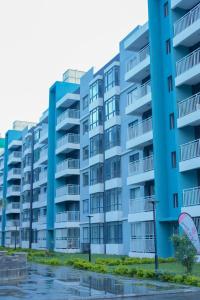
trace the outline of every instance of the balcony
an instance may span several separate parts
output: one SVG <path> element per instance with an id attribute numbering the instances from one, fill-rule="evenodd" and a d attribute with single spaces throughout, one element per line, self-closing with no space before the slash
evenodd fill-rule
<path id="1" fill-rule="evenodd" d="M 196 140 L 195 140 L 186 144 L 181 145 L 181 151 L 180 156 L 181 154 L 179 166 L 180 172 L 188 171 L 191 170 L 195 169 L 200 168 L 200 139 Z"/>
<path id="2" fill-rule="evenodd" d="M 127 66 L 127 70 L 125 76 L 125 81 L 132 82 L 140 82 L 150 74 L 150 49 L 148 44 L 146 47 L 145 47 L 137 53 L 138 54 L 128 61 Z"/>
<path id="3" fill-rule="evenodd" d="M 80 199 L 80 188 L 78 184 L 68 184 L 63 186 L 62 186 L 56 189 L 56 197 L 55 202 L 57 203 L 67 201 L 79 201 Z"/>
<path id="4" fill-rule="evenodd" d="M 193 187 L 195 188 L 185 189 L 183 192 L 183 201 L 181 211 L 189 213 L 192 217 L 199 217 L 200 196 L 200 187 Z"/>
<path id="5" fill-rule="evenodd" d="M 47 220 L 47 216 L 45 215 L 40 215 L 38 218 L 38 225 L 45 225 L 46 227 Z"/>
<path id="6" fill-rule="evenodd" d="M 56 219 L 55 228 L 62 228 L 71 227 L 69 228 L 75 227 L 79 227 L 80 216 L 80 212 L 78 211 L 67 211 L 65 212 L 60 212 L 56 214 Z"/>
<path id="7" fill-rule="evenodd" d="M 40 123 L 43 122 L 47 121 L 48 119 L 49 112 L 48 109 L 46 110 L 42 113 L 42 115 L 39 120 Z"/>
<path id="8" fill-rule="evenodd" d="M 67 109 L 67 110 L 60 115 L 59 115 L 57 119 L 57 123 L 56 130 L 68 130 L 72 127 L 76 125 L 80 125 L 80 111 L 76 109 Z"/>
<path id="9" fill-rule="evenodd" d="M 17 229 L 18 231 L 20 224 L 20 223 L 19 219 L 11 219 L 6 221 L 6 225 L 5 230 L 9 231 L 10 230 L 15 230 Z"/>
<path id="10" fill-rule="evenodd" d="M 135 30 L 128 36 L 124 42 L 124 47 L 126 50 L 133 51 L 139 51 L 139 49 L 143 48 L 147 44 L 149 37 L 149 28 L 148 23 L 146 23 L 142 26 L 137 26 Z"/>
<path id="11" fill-rule="evenodd" d="M 7 204 L 6 209 L 6 214 L 15 213 L 20 213 L 20 203 L 18 202 L 14 202 Z"/>
<path id="12" fill-rule="evenodd" d="M 12 168 L 12 169 L 8 171 L 7 177 L 7 181 L 12 180 L 21 179 L 21 168 Z"/>
<path id="13" fill-rule="evenodd" d="M 140 237 L 142 238 L 133 238 L 131 239 L 130 248 L 131 252 L 139 253 L 148 254 L 152 253 L 154 255 L 155 250 L 154 245 L 154 239 L 152 238 L 144 238 Z M 152 257 L 150 256 L 146 255 L 149 257 Z M 143 256 L 142 254 L 141 256 Z M 144 256 L 146 256 L 145 254 Z"/>
<path id="14" fill-rule="evenodd" d="M 9 155 L 8 160 L 8 165 L 12 164 L 16 164 L 21 162 L 21 160 L 22 152 L 20 151 L 14 151 Z"/>
<path id="15" fill-rule="evenodd" d="M 38 208 L 47 206 L 47 193 L 44 193 L 44 192 L 38 195 L 38 201 L 34 201 L 33 204 L 33 208 Z"/>
<path id="16" fill-rule="evenodd" d="M 20 185 L 12 185 L 7 188 L 7 192 L 6 197 L 10 197 L 14 196 L 12 197 L 16 196 L 20 196 L 20 193 L 21 189 Z"/>
<path id="17" fill-rule="evenodd" d="M 39 184 L 40 186 L 46 184 L 47 182 L 47 178 L 48 174 L 46 169 L 45 171 L 41 171 L 39 175 Z"/>
<path id="18" fill-rule="evenodd" d="M 42 125 L 42 130 L 41 128 L 39 142 L 40 143 L 42 144 L 47 142 L 48 138 L 48 123 L 47 125 L 46 123 Z"/>
<path id="19" fill-rule="evenodd" d="M 12 150 L 17 149 L 22 146 L 22 141 L 20 140 L 12 140 L 8 145 L 8 149 L 14 149 Z"/>
<path id="20" fill-rule="evenodd" d="M 178 111 L 179 115 L 178 117 L 177 124 L 178 128 L 179 128 L 190 125 L 191 126 L 195 126 L 200 125 L 200 93 L 198 93 L 178 103 Z"/>
<path id="21" fill-rule="evenodd" d="M 151 85 L 150 81 L 149 81 L 144 84 L 138 87 L 132 92 L 128 98 L 126 109 L 126 111 L 125 111 L 127 115 L 135 115 L 144 113 L 146 111 L 151 108 L 152 95 L 151 94 Z"/>
<path id="22" fill-rule="evenodd" d="M 186 14 L 174 24 L 174 36 L 173 43 L 174 47 L 178 46 L 179 45 L 183 46 L 190 47 L 194 45 L 199 42 L 200 26 L 200 3 L 196 6 Z"/>
<path id="23" fill-rule="evenodd" d="M 129 165 L 129 174 L 127 180 L 127 185 L 138 184 L 140 183 L 141 184 L 147 181 L 154 180 L 154 169 L 153 156 L 149 156 L 149 157 L 144 158 L 134 162 L 131 162 Z"/>
<path id="24" fill-rule="evenodd" d="M 41 149 L 40 153 L 40 157 L 37 163 L 38 164 L 40 165 L 46 163 L 48 160 L 48 148 L 46 145 L 45 147 Z"/>
<path id="25" fill-rule="evenodd" d="M 129 211 L 128 222 L 132 222 L 143 221 L 153 220 L 153 206 L 151 202 L 154 198 L 155 196 L 152 195 L 152 196 L 145 197 L 133 199 L 130 199 Z"/>
<path id="26" fill-rule="evenodd" d="M 71 94 L 69 93 L 65 95 L 58 101 L 57 101 L 56 106 L 57 110 L 59 108 L 67 108 L 77 103 L 78 102 L 80 102 L 80 95 L 78 94 Z"/>
<path id="27" fill-rule="evenodd" d="M 142 148 L 145 146 L 152 144 L 153 138 L 152 121 L 152 117 L 149 118 L 144 120 L 128 128 L 128 140 L 126 144 L 126 148 L 128 149 L 135 148 Z"/>
<path id="28" fill-rule="evenodd" d="M 56 174 L 55 176 L 56 178 L 65 177 L 73 175 L 79 175 L 80 173 L 80 169 L 79 171 L 80 165 L 79 159 L 74 159 L 70 158 L 65 160 L 57 164 L 56 170 Z"/>
<path id="29" fill-rule="evenodd" d="M 76 133 L 69 133 L 65 135 L 57 140 L 56 153 L 57 154 L 63 153 L 67 153 L 72 151 L 75 150 L 79 150 L 80 148 L 80 135 Z"/>
<path id="30" fill-rule="evenodd" d="M 199 83 L 200 81 L 200 47 L 185 57 L 180 60 L 176 63 L 176 69 L 177 75 L 175 79 L 175 84 L 177 87 L 183 85 L 183 84 L 190 85 L 195 85 Z"/>
<path id="31" fill-rule="evenodd" d="M 190 1 L 186 0 L 172 0 L 171 3 L 171 7 L 172 9 L 177 8 L 185 9 L 186 10 L 190 9 L 199 3 L 199 0 L 188 0 Z"/>
<path id="32" fill-rule="evenodd" d="M 66 253 L 66 250 L 72 250 L 72 252 L 77 252 L 77 249 L 79 252 L 80 246 L 80 242 L 79 238 L 62 237 L 60 238 L 56 238 L 55 243 L 55 249 L 57 249 L 61 251 L 62 251 L 62 248 Z"/>

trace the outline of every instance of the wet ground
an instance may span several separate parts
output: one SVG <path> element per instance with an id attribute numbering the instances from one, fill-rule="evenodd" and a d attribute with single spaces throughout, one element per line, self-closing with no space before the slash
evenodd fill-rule
<path id="1" fill-rule="evenodd" d="M 0 285 L 0 300 L 55 300 L 96 299 L 94 298 L 103 299 L 123 299 L 117 296 L 126 295 L 125 299 L 145 299 L 149 300 L 160 299 L 188 299 L 192 300 L 192 292 L 199 291 L 200 289 L 184 287 L 182 286 L 158 282 L 152 281 L 135 280 L 112 276 L 93 273 L 74 269 L 66 267 L 55 267 L 40 265 L 30 264 L 27 276 L 24 280 L 7 285 Z M 179 297 L 177 293 L 182 292 L 185 294 Z M 200 291 L 198 296 L 195 296 L 195 300 L 200 298 Z M 133 297 L 128 297 L 128 295 L 136 295 Z M 150 295 L 144 298 L 143 295 Z"/>

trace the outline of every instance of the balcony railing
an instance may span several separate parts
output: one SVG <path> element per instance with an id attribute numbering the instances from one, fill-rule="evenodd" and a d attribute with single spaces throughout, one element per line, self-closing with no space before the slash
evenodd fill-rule
<path id="1" fill-rule="evenodd" d="M 154 155 L 147 157 L 137 161 L 133 162 L 132 161 L 129 165 L 129 176 L 135 175 L 143 173 L 150 171 L 152 171 L 154 169 L 153 156 Z"/>
<path id="2" fill-rule="evenodd" d="M 42 193 L 38 195 L 38 201 L 44 202 L 42 201 L 47 201 L 47 193 Z"/>
<path id="3" fill-rule="evenodd" d="M 22 154 L 22 152 L 20 151 L 13 151 L 9 156 L 9 160 L 16 159 L 17 157 L 17 159 L 21 158 Z"/>
<path id="4" fill-rule="evenodd" d="M 43 180 L 47 179 L 47 171 L 44 171 L 40 173 L 39 176 L 39 180 Z"/>
<path id="5" fill-rule="evenodd" d="M 20 207 L 20 203 L 16 202 L 12 202 L 14 203 L 9 203 L 6 208 L 9 210 L 10 209 L 19 209 Z"/>
<path id="6" fill-rule="evenodd" d="M 131 241 L 131 250 L 132 252 L 145 253 L 154 253 L 155 250 L 154 245 L 154 240 L 152 237 L 151 239 L 145 238 L 132 238 Z"/>
<path id="7" fill-rule="evenodd" d="M 74 159 L 68 158 L 70 159 L 67 159 L 59 163 L 58 164 L 56 170 L 57 172 L 61 172 L 67 169 L 79 169 L 79 159 Z"/>
<path id="8" fill-rule="evenodd" d="M 17 228 L 20 224 L 20 221 L 18 220 L 10 220 L 6 221 L 6 226 L 10 227 L 13 226 L 17 226 Z"/>
<path id="9" fill-rule="evenodd" d="M 183 207 L 191 206 L 200 205 L 200 187 L 197 187 L 193 188 L 187 189 L 183 191 Z"/>
<path id="10" fill-rule="evenodd" d="M 200 139 L 193 141 L 186 144 L 181 145 L 181 161 L 184 161 L 198 157 L 200 157 Z"/>
<path id="11" fill-rule="evenodd" d="M 39 216 L 38 219 L 38 223 L 41 224 L 46 224 L 47 222 L 47 216 L 45 215 L 41 215 L 43 216 Z"/>
<path id="12" fill-rule="evenodd" d="M 69 133 L 65 135 L 59 139 L 58 138 L 57 144 L 57 148 L 61 147 L 66 144 L 69 143 L 75 144 L 79 144 L 80 142 L 80 135 L 78 134 L 73 133 Z"/>
<path id="13" fill-rule="evenodd" d="M 48 153 L 48 147 L 44 147 L 46 148 L 42 148 L 40 152 L 40 159 L 42 159 L 46 157 L 47 157 Z"/>
<path id="14" fill-rule="evenodd" d="M 64 120 L 68 118 L 70 118 L 79 119 L 80 115 L 80 111 L 76 109 L 68 109 L 60 115 L 58 116 L 57 120 L 57 124 L 61 123 Z"/>
<path id="15" fill-rule="evenodd" d="M 141 62 L 145 60 L 150 54 L 150 49 L 149 44 L 146 46 L 138 52 L 136 56 L 130 59 L 127 64 L 127 72 L 129 72 L 131 70 L 137 65 Z"/>
<path id="16" fill-rule="evenodd" d="M 150 131 L 152 131 L 152 117 L 149 118 L 144 120 L 128 128 L 128 139 L 130 140 L 143 135 L 144 134 Z"/>
<path id="17" fill-rule="evenodd" d="M 56 248 L 65 249 L 79 249 L 80 247 L 80 242 L 79 238 L 71 238 L 67 237 L 63 237 L 61 238 L 56 238 L 55 245 Z"/>
<path id="18" fill-rule="evenodd" d="M 48 133 L 48 125 L 43 125 L 41 130 L 40 133 L 40 139 L 42 139 L 46 137 Z"/>
<path id="19" fill-rule="evenodd" d="M 9 187 L 8 186 L 7 193 L 8 194 L 13 193 L 20 192 L 20 185 L 13 185 Z"/>
<path id="20" fill-rule="evenodd" d="M 78 195 L 80 194 L 80 190 L 79 185 L 75 184 L 69 184 L 67 185 L 66 185 L 56 189 L 56 197 L 59 197 L 67 195 Z"/>
<path id="21" fill-rule="evenodd" d="M 199 19 L 200 19 L 200 4 L 199 4 L 191 10 L 180 19 L 174 24 L 174 34 L 175 36 L 180 33 L 191 25 Z"/>
<path id="22" fill-rule="evenodd" d="M 180 60 L 176 63 L 177 76 L 178 76 L 189 70 L 200 63 L 200 48 L 199 48 L 192 52 L 188 55 Z"/>
<path id="23" fill-rule="evenodd" d="M 16 175 L 21 175 L 21 169 L 19 168 L 12 168 L 12 169 L 8 171 L 8 177 L 10 177 Z"/>
<path id="24" fill-rule="evenodd" d="M 150 196 L 146 197 L 133 199 L 130 200 L 130 208 L 129 212 L 132 213 L 148 212 L 153 210 L 153 206 L 151 202 L 154 198 L 154 196 Z"/>
<path id="25" fill-rule="evenodd" d="M 179 118 L 187 115 L 197 111 L 200 110 L 200 93 L 198 93 L 178 103 Z"/>
<path id="26" fill-rule="evenodd" d="M 61 212 L 56 214 L 56 221 L 57 223 L 64 222 L 79 222 L 80 220 L 80 215 L 79 211 L 68 211 L 64 212 Z"/>
<path id="27" fill-rule="evenodd" d="M 138 87 L 130 93 L 128 94 L 127 105 L 131 105 L 132 104 L 137 100 L 145 96 L 149 93 L 150 93 L 151 89 L 151 82 L 149 81 L 147 82 L 142 85 Z"/>

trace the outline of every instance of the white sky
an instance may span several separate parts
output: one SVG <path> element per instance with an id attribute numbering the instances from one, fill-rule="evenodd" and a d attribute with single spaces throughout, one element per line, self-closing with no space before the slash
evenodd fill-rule
<path id="1" fill-rule="evenodd" d="M 37 122 L 41 114 L 48 106 L 48 90 L 50 86 L 54 81 L 62 79 L 62 73 L 69 68 L 73 68 L 86 71 L 93 66 L 97 69 L 102 66 L 114 55 L 118 52 L 118 47 L 119 41 L 125 37 L 133 28 L 139 24 L 143 24 L 147 19 L 147 0 L 0 0 L 0 132 L 3 136 L 5 131 L 11 127 L 14 120 L 24 120 Z"/>

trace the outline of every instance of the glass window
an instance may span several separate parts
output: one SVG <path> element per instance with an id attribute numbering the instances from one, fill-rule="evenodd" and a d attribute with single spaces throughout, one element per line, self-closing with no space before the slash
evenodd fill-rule
<path id="1" fill-rule="evenodd" d="M 121 192 L 121 188 L 115 188 L 113 189 L 108 190 L 105 192 L 106 206 L 106 211 L 117 211 L 122 209 Z"/>
<path id="2" fill-rule="evenodd" d="M 176 152 L 174 151 L 172 152 L 171 153 L 171 160 L 172 168 L 176 168 Z"/>
<path id="3" fill-rule="evenodd" d="M 114 67 L 107 71 L 104 76 L 104 86 L 105 92 L 109 91 L 112 87 L 120 85 L 119 84 L 119 68 L 118 66 L 114 66 Z"/>
<path id="4" fill-rule="evenodd" d="M 104 153 L 103 152 L 103 135 L 101 134 L 99 134 L 95 136 L 90 139 L 90 157 L 92 157 L 98 154 Z"/>
<path id="5" fill-rule="evenodd" d="M 168 1 L 164 3 L 164 15 L 166 18 L 169 14 L 169 6 Z"/>
<path id="6" fill-rule="evenodd" d="M 96 81 L 91 85 L 89 89 L 90 99 L 90 103 L 91 103 L 99 98 L 103 97 L 102 86 L 102 80 L 98 80 Z"/>
<path id="7" fill-rule="evenodd" d="M 105 171 L 106 169 L 105 175 L 105 179 L 108 180 L 113 179 L 111 178 L 116 178 L 121 177 L 121 158 L 120 156 L 116 156 L 109 159 L 105 160 Z"/>
<path id="8" fill-rule="evenodd" d="M 88 134 L 89 128 L 89 120 L 88 119 L 84 121 L 83 122 L 83 134 L 84 136 L 87 132 Z"/>
<path id="9" fill-rule="evenodd" d="M 97 107 L 91 111 L 90 114 L 90 130 L 91 130 L 98 126 L 103 124 L 103 112 L 102 107 Z"/>
<path id="10" fill-rule="evenodd" d="M 173 196 L 173 206 L 174 208 L 178 208 L 178 193 L 174 193 Z"/>
<path id="11" fill-rule="evenodd" d="M 107 150 L 111 148 L 116 146 L 120 146 L 120 125 L 116 125 L 112 127 L 111 127 L 105 131 L 105 150 Z"/>
<path id="12" fill-rule="evenodd" d="M 103 213 L 104 209 L 103 208 L 103 193 L 94 193 L 96 194 L 91 194 L 90 197 L 90 211 L 92 214 L 99 213 Z"/>
<path id="13" fill-rule="evenodd" d="M 168 90 L 169 92 L 173 91 L 173 81 L 172 76 L 169 76 L 168 79 Z"/>
<path id="14" fill-rule="evenodd" d="M 103 233 L 104 229 L 103 224 L 92 224 L 91 227 L 91 234 L 92 244 L 102 244 L 103 242 Z"/>
<path id="15" fill-rule="evenodd" d="M 82 104 L 83 102 L 83 110 L 85 110 L 89 105 L 89 97 L 87 94 L 85 97 L 84 95 L 82 102 L 83 100 Z"/>
<path id="16" fill-rule="evenodd" d="M 84 148 L 83 146 L 83 160 L 87 160 L 89 157 L 89 146 L 85 146 Z"/>
<path id="17" fill-rule="evenodd" d="M 99 184 L 97 183 L 102 183 L 103 181 L 103 164 L 99 164 L 101 163 L 94 165 L 91 167 L 90 168 L 90 185 Z"/>
<path id="18" fill-rule="evenodd" d="M 174 129 L 175 127 L 175 122 L 174 113 L 172 113 L 169 115 L 170 123 L 170 129 Z"/>
<path id="19" fill-rule="evenodd" d="M 105 103 L 105 120 L 108 120 L 117 115 L 119 115 L 119 96 L 113 96 L 112 98 L 108 99 Z"/>
<path id="20" fill-rule="evenodd" d="M 88 186 L 89 182 L 89 174 L 90 173 L 86 172 L 84 173 L 83 174 L 83 186 Z"/>
<path id="21" fill-rule="evenodd" d="M 166 39 L 166 54 L 170 54 L 171 52 L 171 42 L 169 38 L 167 41 Z"/>
<path id="22" fill-rule="evenodd" d="M 84 201 L 83 199 L 83 214 L 85 214 L 89 213 L 89 199 L 85 199 Z"/>
<path id="23" fill-rule="evenodd" d="M 106 224 L 107 228 L 107 244 L 121 244 L 123 242 L 122 233 L 122 222 L 111 222 Z"/>

